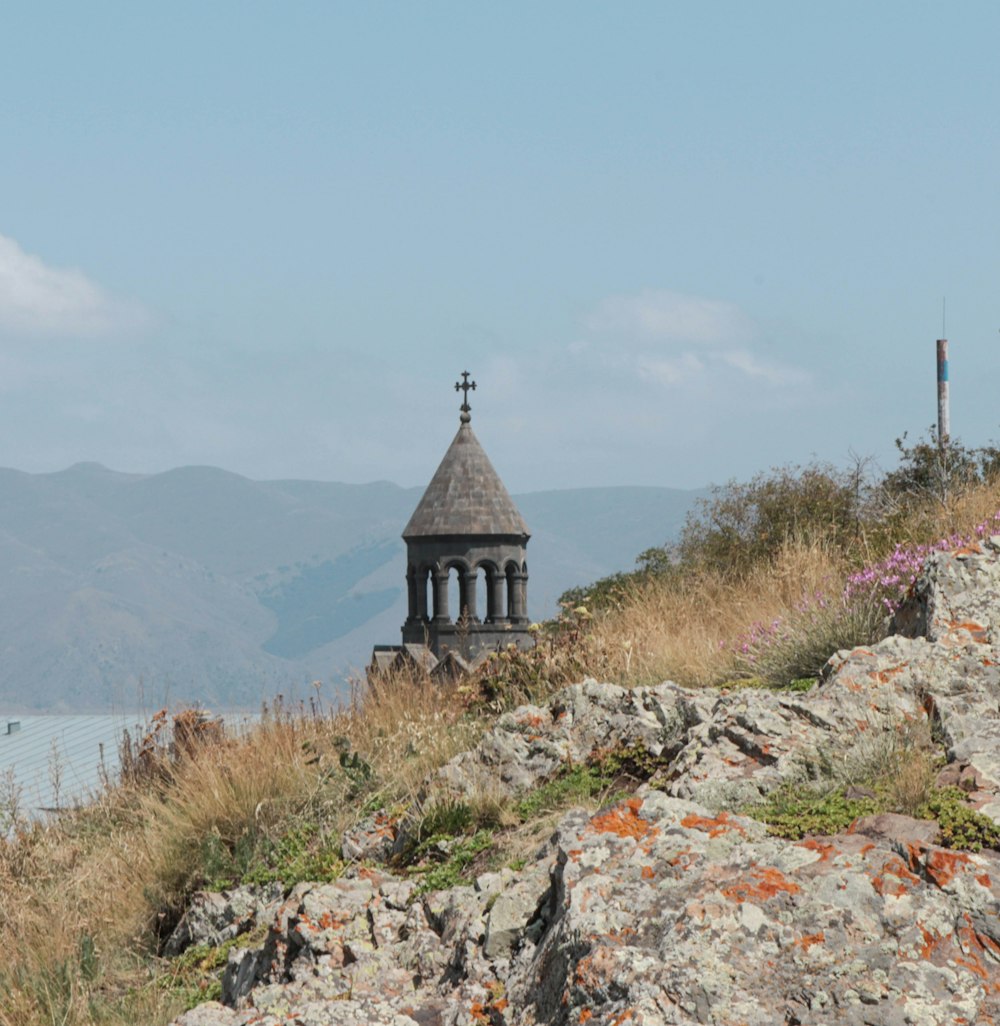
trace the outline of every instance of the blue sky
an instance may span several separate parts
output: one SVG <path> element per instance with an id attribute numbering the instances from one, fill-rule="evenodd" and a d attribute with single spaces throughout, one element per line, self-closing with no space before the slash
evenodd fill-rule
<path id="1" fill-rule="evenodd" d="M 897 434 L 918 434 L 935 419 L 934 345 L 946 296 L 954 433 L 973 445 L 1000 437 L 996 384 L 1000 375 L 1000 6 L 986 3 L 469 3 L 42 3 L 5 11 L 0 77 L 0 465 L 45 472 L 90 459 L 130 472 L 209 463 L 254 477 L 426 483 L 458 425 L 453 383 L 467 366 L 480 386 L 472 398 L 474 427 L 511 490 L 633 483 L 695 487 L 791 461 L 873 454 L 888 466 Z"/>

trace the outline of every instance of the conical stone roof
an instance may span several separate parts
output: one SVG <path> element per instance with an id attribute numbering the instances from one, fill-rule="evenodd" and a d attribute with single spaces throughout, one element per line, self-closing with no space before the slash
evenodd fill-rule
<path id="1" fill-rule="evenodd" d="M 529 537 L 528 528 L 467 421 L 461 426 L 403 532 L 403 539 L 426 537 L 464 535 L 495 536 L 499 535 Z"/>

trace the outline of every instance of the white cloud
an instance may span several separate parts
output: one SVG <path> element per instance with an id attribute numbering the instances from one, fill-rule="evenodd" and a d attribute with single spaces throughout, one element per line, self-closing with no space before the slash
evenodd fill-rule
<path id="1" fill-rule="evenodd" d="M 707 345 L 737 344 L 752 337 L 754 330 L 753 322 L 736 306 L 724 301 L 708 299 L 667 290 L 645 290 L 633 295 L 620 295 L 606 298 L 586 320 L 585 325 L 590 331 L 601 334 L 611 334 L 644 343 L 688 344 Z"/>
<path id="2" fill-rule="evenodd" d="M 705 361 L 690 351 L 675 358 L 654 358 L 640 357 L 638 361 L 638 369 L 641 377 L 670 386 L 679 384 L 705 371 Z"/>
<path id="3" fill-rule="evenodd" d="M 24 251 L 14 239 L 0 235 L 0 329 L 27 335 L 96 336 L 142 327 L 149 317 L 139 304 L 116 299 L 78 270 L 49 267 L 39 258 Z"/>
<path id="4" fill-rule="evenodd" d="M 750 377 L 760 379 L 771 385 L 779 386 L 805 384 L 810 379 L 810 374 L 797 368 L 778 365 L 761 363 L 753 354 L 745 350 L 735 350 L 721 353 L 720 358 L 723 362 Z"/>
<path id="5" fill-rule="evenodd" d="M 670 291 L 649 289 L 630 295 L 616 295 L 603 300 L 584 321 L 587 337 L 569 346 L 569 353 L 578 361 L 598 360 L 607 371 L 616 370 L 670 389 L 702 380 L 721 396 L 727 387 L 753 380 L 758 386 L 781 387 L 808 383 L 811 375 L 797 368 L 761 360 L 750 348 L 760 333 L 753 319 L 737 306 L 729 302 Z"/>

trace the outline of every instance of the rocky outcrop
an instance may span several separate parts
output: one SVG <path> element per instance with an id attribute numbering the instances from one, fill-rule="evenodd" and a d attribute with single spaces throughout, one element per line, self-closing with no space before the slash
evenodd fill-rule
<path id="1" fill-rule="evenodd" d="M 846 834 L 789 841 L 768 835 L 763 825 L 733 811 L 791 781 L 834 770 L 847 779 L 919 725 L 930 725 L 947 754 L 949 779 L 962 784 L 979 810 L 1000 821 L 1000 538 L 981 547 L 933 557 L 894 623 L 895 634 L 875 646 L 835 654 L 818 685 L 806 694 L 692 691 L 668 684 L 631 690 L 589 681 L 564 690 L 546 706 L 523 707 L 503 717 L 475 749 L 456 758 L 426 785 L 428 800 L 496 787 L 512 792 L 530 790 L 568 765 L 631 746 L 655 760 L 657 773 L 628 799 L 594 813 L 572 810 L 521 870 L 486 874 L 473 885 L 420 895 L 411 880 L 357 866 L 335 884 L 297 886 L 278 908 L 263 945 L 230 952 L 222 1004 L 207 1003 L 177 1020 L 178 1026 L 331 1026 L 530 1026 L 534 1024 L 767 1026 L 977 1024 L 1000 1020 L 1000 853 L 956 851 L 939 845 L 935 824 L 887 814 L 860 819 Z"/>

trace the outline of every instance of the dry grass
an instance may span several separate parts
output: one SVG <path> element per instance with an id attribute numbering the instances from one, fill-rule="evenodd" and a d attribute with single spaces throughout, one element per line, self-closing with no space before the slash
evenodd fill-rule
<path id="1" fill-rule="evenodd" d="M 845 573 L 842 561 L 820 544 L 790 544 L 784 548 L 772 567 L 760 568 L 736 582 L 714 572 L 662 583 L 654 579 L 639 585 L 624 597 L 616 609 L 598 617 L 591 640 L 603 677 L 633 685 L 650 684 L 669 679 L 688 686 L 705 686 L 746 674 L 733 643 L 755 623 L 768 623 L 791 616 L 804 600 L 819 592 L 836 594 L 842 589 Z"/>
<path id="2" fill-rule="evenodd" d="M 483 725 L 468 714 L 453 690 L 421 681 L 394 681 L 365 694 L 347 710 L 326 715 L 274 712 L 242 738 L 210 739 L 192 754 L 172 755 L 164 744 L 156 750 L 157 763 L 136 779 L 106 791 L 84 810 L 44 824 L 23 825 L 13 843 L 0 843 L 0 944 L 8 955 L 0 970 L 0 1025 L 164 1023 L 180 1010 L 178 995 L 154 984 L 156 939 L 171 926 L 187 893 L 208 882 L 209 873 L 250 861 L 290 832 L 307 830 L 311 842 L 336 853 L 341 832 L 364 813 L 357 777 L 341 766 L 341 753 L 356 757 L 371 773 L 361 780 L 364 801 L 403 805 L 411 802 L 422 779 L 458 751 L 473 744 Z"/>
<path id="3" fill-rule="evenodd" d="M 1000 478 L 974 485 L 949 497 L 948 503 L 930 502 L 908 508 L 901 515 L 891 518 L 893 543 L 910 544 L 921 544 L 933 542 L 937 539 L 970 532 L 979 524 L 990 520 L 1000 508 Z"/>

